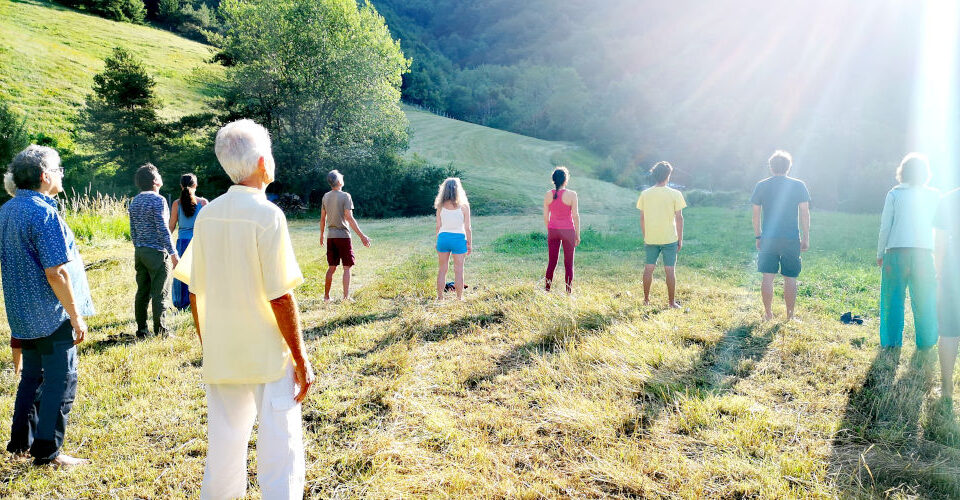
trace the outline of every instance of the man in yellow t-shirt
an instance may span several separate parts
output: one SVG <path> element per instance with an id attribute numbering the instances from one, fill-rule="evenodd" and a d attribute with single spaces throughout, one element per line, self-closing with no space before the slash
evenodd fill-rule
<path id="1" fill-rule="evenodd" d="M 673 169 L 668 162 L 663 161 L 658 163 L 650 170 L 650 174 L 656 185 L 642 191 L 637 203 L 637 209 L 641 211 L 641 226 L 646 254 L 646 262 L 643 279 L 644 287 L 644 303 L 649 305 L 649 297 L 653 274 L 658 259 L 662 253 L 668 293 L 668 303 L 670 308 L 680 308 L 675 299 L 676 280 L 674 271 L 678 253 L 683 247 L 683 222 L 682 209 L 686 207 L 686 203 L 681 192 L 667 186 Z"/>

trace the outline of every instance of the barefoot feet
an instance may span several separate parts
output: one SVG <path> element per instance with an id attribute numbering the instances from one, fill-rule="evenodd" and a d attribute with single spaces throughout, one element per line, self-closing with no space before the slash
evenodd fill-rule
<path id="1" fill-rule="evenodd" d="M 50 465 L 60 468 L 70 468 L 85 465 L 89 463 L 89 460 L 74 457 L 61 453 L 54 459 L 50 463 Z"/>

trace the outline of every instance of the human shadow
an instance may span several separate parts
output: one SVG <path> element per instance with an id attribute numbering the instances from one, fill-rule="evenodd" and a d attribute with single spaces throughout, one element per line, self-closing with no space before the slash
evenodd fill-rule
<path id="1" fill-rule="evenodd" d="M 336 317 L 316 326 L 309 328 L 304 331 L 304 336 L 305 340 L 309 340 L 323 337 L 328 335 L 337 329 L 390 320 L 397 318 L 400 313 L 399 309 L 393 309 L 388 311 L 382 312 L 349 315 Z"/>
<path id="2" fill-rule="evenodd" d="M 121 334 L 108 336 L 102 339 L 82 342 L 78 346 L 79 353 L 84 354 L 98 354 L 116 346 L 127 345 L 135 343 L 137 339 L 135 335 Z"/>
<path id="3" fill-rule="evenodd" d="M 940 419 L 935 410 L 929 413 L 927 426 L 922 420 L 925 401 L 930 402 L 936 364 L 933 350 L 917 351 L 912 355 L 906 370 L 900 377 L 896 376 L 901 354 L 900 349 L 880 349 L 873 360 L 861 386 L 851 391 L 840 427 L 833 440 L 833 451 L 830 463 L 831 473 L 838 478 L 840 485 L 858 494 L 893 496 L 900 494 L 910 496 L 922 491 L 924 496 L 954 498 L 960 497 L 960 450 L 925 429 L 930 427 L 930 418 L 935 418 L 939 429 L 949 429 L 951 419 L 956 426 L 951 407 Z"/>
<path id="4" fill-rule="evenodd" d="M 636 416 L 625 420 L 620 431 L 623 435 L 635 435 L 646 431 L 682 400 L 696 399 L 701 400 L 734 388 L 738 382 L 750 376 L 759 361 L 763 359 L 783 325 L 777 323 L 763 330 L 758 322 L 748 322 L 728 328 L 717 342 L 708 343 L 698 338 L 689 338 L 684 341 L 704 347 L 701 352 L 688 370 L 679 373 L 673 372 L 656 371 L 644 387 L 635 394 L 635 403 L 638 410 Z"/>
<path id="5" fill-rule="evenodd" d="M 536 355 L 553 354 L 571 340 L 600 332 L 620 317 L 598 311 L 591 311 L 576 315 L 572 323 L 564 319 L 558 321 L 546 328 L 534 339 L 516 346 L 497 358 L 489 370 L 468 376 L 463 382 L 464 386 L 471 390 L 475 389 L 483 383 L 523 367 Z M 658 314 L 664 310 L 654 310 L 644 314 L 644 319 L 648 319 L 653 315 Z"/>

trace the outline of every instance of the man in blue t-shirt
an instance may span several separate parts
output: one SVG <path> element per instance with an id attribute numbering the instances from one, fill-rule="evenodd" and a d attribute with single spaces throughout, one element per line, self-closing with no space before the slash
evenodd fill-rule
<path id="1" fill-rule="evenodd" d="M 953 374 L 958 352 L 958 341 L 960 341 L 960 285 L 960 190 L 955 190 L 946 194 L 941 200 L 934 224 L 936 230 L 935 257 L 939 287 L 938 302 L 940 343 L 939 352 L 942 375 L 942 397 L 946 400 L 952 399 L 953 389 Z"/>
<path id="2" fill-rule="evenodd" d="M 801 271 L 801 253 L 809 249 L 810 214 L 809 209 L 810 196 L 806 186 L 802 181 L 786 176 L 792 165 L 792 158 L 789 153 L 777 150 L 768 161 L 772 176 L 758 183 L 751 198 L 753 206 L 753 225 L 758 253 L 758 271 L 763 274 L 761 289 L 766 321 L 773 319 L 772 305 L 774 290 L 774 279 L 777 273 L 784 275 L 784 296 L 787 320 L 793 319 L 797 292 L 797 278 Z"/>

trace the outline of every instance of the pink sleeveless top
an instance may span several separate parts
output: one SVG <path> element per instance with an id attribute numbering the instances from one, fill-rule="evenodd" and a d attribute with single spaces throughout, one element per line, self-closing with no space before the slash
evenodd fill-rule
<path id="1" fill-rule="evenodd" d="M 565 204 L 562 200 L 562 195 L 567 190 L 563 189 L 558 192 L 554 190 L 557 197 L 553 200 L 549 206 L 549 211 L 550 215 L 548 225 L 548 229 L 574 229 L 572 213 L 572 206 Z"/>

